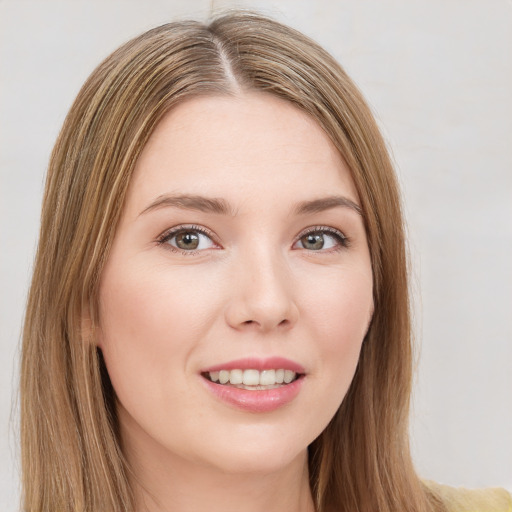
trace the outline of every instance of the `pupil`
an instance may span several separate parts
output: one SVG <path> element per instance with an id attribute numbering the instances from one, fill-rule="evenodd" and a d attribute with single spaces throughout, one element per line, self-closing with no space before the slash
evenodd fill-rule
<path id="1" fill-rule="evenodd" d="M 323 248 L 324 244 L 324 239 L 322 234 L 310 234 L 305 237 L 305 241 L 303 243 L 304 247 L 314 250 L 319 250 Z"/>
<path id="2" fill-rule="evenodd" d="M 192 250 L 197 248 L 199 244 L 199 237 L 196 233 L 190 232 L 179 233 L 176 237 L 176 243 L 179 248 L 183 249 Z"/>

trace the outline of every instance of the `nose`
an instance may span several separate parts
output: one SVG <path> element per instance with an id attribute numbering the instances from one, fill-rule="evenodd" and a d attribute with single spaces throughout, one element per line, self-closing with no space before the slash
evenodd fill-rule
<path id="1" fill-rule="evenodd" d="M 260 249 L 259 254 L 253 253 L 241 258 L 233 275 L 233 286 L 225 313 L 226 321 L 229 326 L 237 330 L 253 329 L 262 332 L 268 332 L 275 329 L 284 330 L 290 329 L 297 321 L 299 314 L 293 291 L 293 284 L 287 264 L 277 255 Z"/>

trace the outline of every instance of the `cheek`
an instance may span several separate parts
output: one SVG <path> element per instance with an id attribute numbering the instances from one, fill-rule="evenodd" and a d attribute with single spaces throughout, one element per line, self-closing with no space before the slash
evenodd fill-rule
<path id="1" fill-rule="evenodd" d="M 189 354 L 197 345 L 207 328 L 206 318 L 214 316 L 215 304 L 209 296 L 207 287 L 200 290 L 189 281 L 186 275 L 176 276 L 152 266 L 150 270 L 133 267 L 107 268 L 104 274 L 100 291 L 100 333 L 98 345 L 102 349 L 112 383 L 120 400 L 131 400 L 138 391 L 151 390 L 156 394 L 162 389 L 170 389 L 174 373 L 185 373 Z"/>
<path id="2" fill-rule="evenodd" d="M 324 286 L 317 288 L 317 293 L 310 293 L 308 302 L 304 308 L 307 313 L 311 339 L 315 340 L 317 351 L 319 373 L 313 377 L 320 379 L 324 387 L 330 390 L 324 399 L 329 403 L 328 407 L 333 415 L 344 397 L 353 378 L 358 361 L 362 343 L 366 334 L 373 310 L 373 293 L 370 266 L 366 269 L 335 273 L 324 281 Z"/>
<path id="3" fill-rule="evenodd" d="M 141 340 L 141 349 L 147 350 L 151 345 L 161 343 L 165 346 L 172 345 L 173 340 L 194 335 L 195 331 L 200 330 L 202 325 L 198 319 L 200 311 L 203 316 L 214 315 L 207 309 L 215 309 L 215 302 L 210 295 L 208 283 L 201 287 L 197 286 L 198 278 L 185 273 L 174 273 L 151 265 L 149 269 L 134 267 L 109 269 L 104 274 L 100 293 L 101 334 L 100 344 L 124 344 L 132 340 Z"/>
<path id="4" fill-rule="evenodd" d="M 306 284 L 300 295 L 306 298 L 302 308 L 309 320 L 310 325 L 322 332 L 319 341 L 325 349 L 330 350 L 336 353 L 344 348 L 345 344 L 356 345 L 362 341 L 367 330 L 373 310 L 373 289 L 371 267 L 361 269 L 355 268 L 326 274 L 319 282 Z"/>

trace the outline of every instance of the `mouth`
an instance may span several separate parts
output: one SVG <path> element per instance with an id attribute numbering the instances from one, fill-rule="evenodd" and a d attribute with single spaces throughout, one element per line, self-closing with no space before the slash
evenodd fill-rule
<path id="1" fill-rule="evenodd" d="M 304 384 L 307 370 L 299 364 L 289 359 L 280 357 L 261 358 L 245 358 L 219 364 L 202 370 L 200 374 L 207 389 L 220 401 L 230 406 L 246 412 L 255 413 L 268 413 L 279 409 L 295 400 Z"/>
<path id="2" fill-rule="evenodd" d="M 253 369 L 235 369 L 230 370 L 226 369 L 215 371 L 203 372 L 201 375 L 210 382 L 224 386 L 253 391 L 267 390 L 274 389 L 289 385 L 299 379 L 304 377 L 304 374 L 288 369 L 281 368 L 261 370 Z"/>

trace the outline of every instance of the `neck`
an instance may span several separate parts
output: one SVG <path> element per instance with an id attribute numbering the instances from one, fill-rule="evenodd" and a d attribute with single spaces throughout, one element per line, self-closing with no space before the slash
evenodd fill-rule
<path id="1" fill-rule="evenodd" d="M 182 512 L 194 510 L 207 510 L 211 512 L 237 512 L 241 510 L 245 512 L 275 512 L 285 510 L 293 510 L 297 512 L 315 512 L 309 486 L 307 467 L 305 462 L 298 471 L 299 465 L 269 474 L 230 474 L 199 466 L 180 462 L 179 469 L 169 468 L 166 472 L 158 471 L 147 471 L 143 474 L 139 473 L 135 484 L 136 512 Z"/>
<path id="2" fill-rule="evenodd" d="M 130 484 L 134 492 L 135 504 L 135 512 L 187 512 L 198 510 L 208 510 L 208 512 L 262 512 L 281 512 L 286 509 L 296 512 L 314 512 L 314 505 L 309 484 L 308 461 L 307 448 L 302 451 L 290 461 L 275 464 L 271 467 L 265 465 L 265 456 L 262 452 L 258 457 L 252 455 L 238 461 L 232 466 L 225 464 L 222 455 L 215 459 L 199 460 L 194 456 L 188 456 L 169 450 L 137 429 L 137 436 L 133 432 L 129 421 L 125 421 L 121 433 L 123 448 L 130 469 Z"/>

